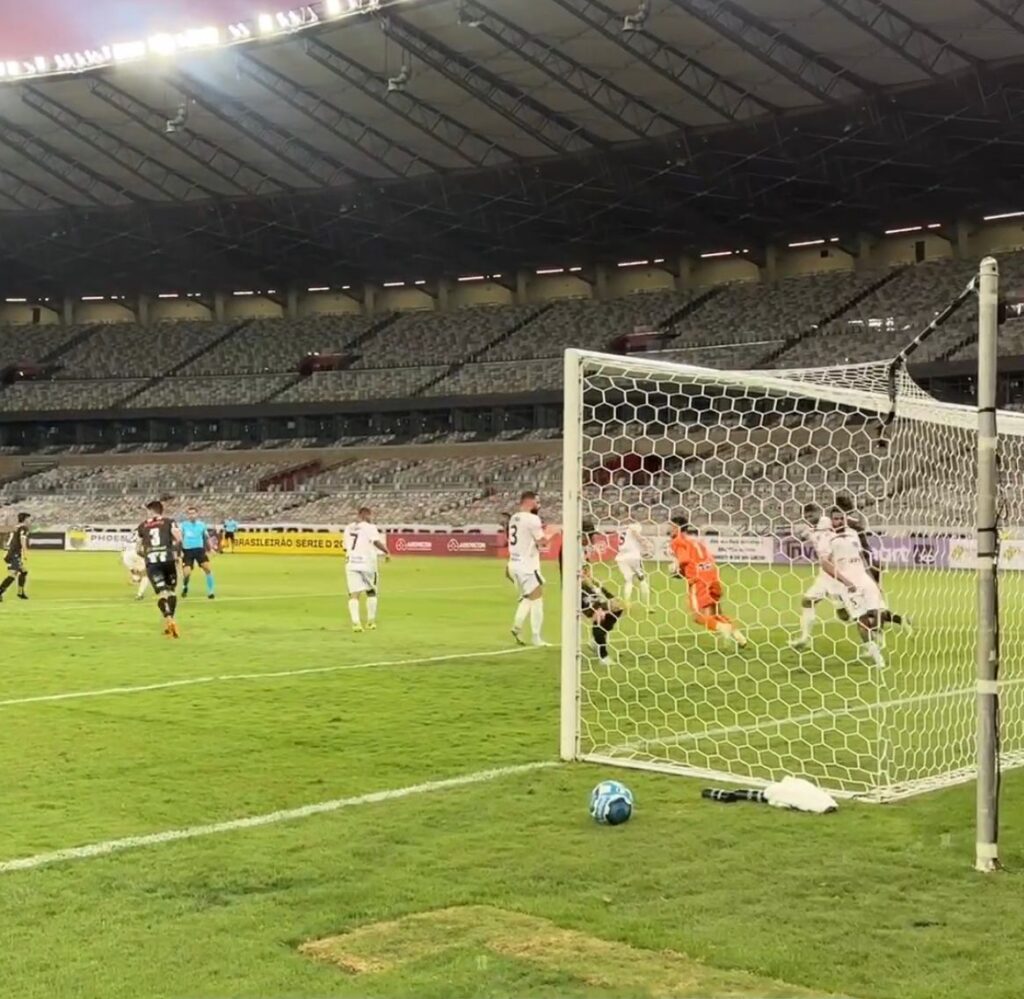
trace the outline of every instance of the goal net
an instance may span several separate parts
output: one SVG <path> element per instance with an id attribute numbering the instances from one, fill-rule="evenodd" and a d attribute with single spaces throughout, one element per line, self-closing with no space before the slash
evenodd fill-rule
<path id="1" fill-rule="evenodd" d="M 719 371 L 645 359 L 572 351 L 566 356 L 562 754 L 566 757 L 758 785 L 792 774 L 813 780 L 837 795 L 892 799 L 972 778 L 975 753 L 975 663 L 977 631 L 975 512 L 976 412 L 935 400 L 901 371 L 893 384 L 887 363 L 797 371 Z M 1003 647 L 1000 751 L 1004 768 L 1024 763 L 1024 638 L 1017 627 L 1024 589 L 1024 416 L 1000 412 L 1000 541 L 999 570 Z M 805 608 L 821 572 L 806 508 L 815 503 L 825 514 L 843 495 L 852 501 L 880 571 L 884 602 L 896 619 L 875 634 L 884 666 L 865 657 L 866 639 L 855 622 L 840 619 L 841 600 L 826 596 Z M 705 615 L 698 621 L 668 548 L 671 517 L 682 515 L 715 555 L 723 593 L 718 610 L 749 640 L 743 649 Z M 610 634 L 609 657 L 601 659 L 591 644 L 592 620 L 583 613 L 576 577 L 581 572 L 621 600 L 632 577 L 628 608 Z M 645 581 L 636 577 L 619 546 L 630 524 L 640 529 Z M 591 522 L 596 533 L 584 538 L 580 527 Z M 802 628 L 810 634 L 798 649 Z"/>

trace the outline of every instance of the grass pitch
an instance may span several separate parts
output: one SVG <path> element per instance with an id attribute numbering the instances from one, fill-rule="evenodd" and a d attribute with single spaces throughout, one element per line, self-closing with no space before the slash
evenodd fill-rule
<path id="1" fill-rule="evenodd" d="M 218 601 L 206 602 L 200 588 L 181 606 L 182 641 L 161 639 L 155 607 L 132 602 L 117 555 L 35 554 L 29 603 L 8 598 L 0 609 L 4 656 L 0 676 L 0 861 L 187 828 L 214 825 L 209 834 L 0 873 L 0 993 L 22 997 L 594 995 L 831 994 L 863 997 L 1016 997 L 1024 980 L 1024 947 L 1017 868 L 1024 860 L 1024 782 L 1013 772 L 1005 778 L 1002 817 L 1007 873 L 987 878 L 973 873 L 973 786 L 956 788 L 884 807 L 850 804 L 826 819 L 702 802 L 698 782 L 657 774 L 558 765 L 483 779 L 484 771 L 554 761 L 557 746 L 558 651 L 507 649 L 512 597 L 497 562 L 404 559 L 386 566 L 379 632 L 351 635 L 345 616 L 342 566 L 333 559 L 243 556 L 217 559 Z M 605 775 L 625 777 L 639 801 L 633 821 L 618 829 L 598 828 L 585 814 L 589 788 Z M 374 940 L 364 968 L 308 957 L 311 941 Z M 247 829 L 215 825 L 341 799 L 346 806 Z M 453 931 L 451 912 L 467 906 L 492 915 L 491 933 Z M 441 926 L 434 938 L 387 931 L 394 926 Z M 549 594 L 547 633 L 557 639 L 556 595 Z M 632 623 L 620 641 L 634 643 L 649 624 Z M 716 652 L 707 648 L 700 669 L 714 669 Z M 374 792 L 419 789 L 388 800 Z M 476 782 L 436 786 L 466 774 Z M 781 646 L 783 633 L 760 638 Z"/>

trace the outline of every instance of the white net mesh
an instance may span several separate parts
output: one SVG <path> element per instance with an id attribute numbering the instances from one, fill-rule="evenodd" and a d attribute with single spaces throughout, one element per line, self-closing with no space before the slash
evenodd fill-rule
<path id="1" fill-rule="evenodd" d="M 581 758 L 757 783 L 796 773 L 842 794 L 890 799 L 970 777 L 974 752 L 974 666 L 977 629 L 974 563 L 974 412 L 936 401 L 904 374 L 898 375 L 895 416 L 882 432 L 891 407 L 886 363 L 807 371 L 729 372 L 585 353 L 580 359 L 578 405 L 570 438 L 580 435 L 576 469 L 568 468 L 566 500 L 598 528 L 587 569 L 593 581 L 629 604 L 610 636 L 610 656 L 602 659 L 590 644 L 593 619 L 579 610 L 578 641 L 564 653 L 575 664 L 578 700 L 576 753 Z M 1023 649 L 1014 617 L 1024 585 L 1024 523 L 1024 417 L 1000 413 L 1003 543 L 1000 562 L 1003 648 L 1002 753 L 1005 767 L 1024 761 Z M 868 632 L 838 616 L 843 600 L 817 591 L 821 572 L 805 507 L 815 503 L 827 513 L 838 497 L 850 497 L 881 571 L 881 591 L 893 622 L 883 613 Z M 667 548 L 670 517 L 682 513 L 715 554 L 722 595 L 714 614 L 692 602 L 696 584 L 677 576 Z M 630 524 L 642 535 L 642 556 L 616 551 Z M 738 649 L 729 628 L 740 628 L 749 644 Z"/>

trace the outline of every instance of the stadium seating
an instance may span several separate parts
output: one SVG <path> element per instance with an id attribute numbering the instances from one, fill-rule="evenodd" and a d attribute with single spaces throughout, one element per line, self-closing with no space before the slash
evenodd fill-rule
<path id="1" fill-rule="evenodd" d="M 425 394 L 437 396 L 466 396 L 524 392 L 539 390 L 557 390 L 562 384 L 562 366 L 559 358 L 553 357 L 545 360 L 525 360 L 470 364 L 459 368 L 443 380 L 429 387 Z"/>
<path id="2" fill-rule="evenodd" d="M 250 404 L 264 401 L 279 392 L 296 377 L 289 374 L 249 374 L 242 376 L 183 376 L 166 379 L 149 388 L 136 404 L 149 408 L 193 406 L 217 406 Z"/>
<path id="3" fill-rule="evenodd" d="M 182 368 L 181 375 L 220 375 L 295 372 L 302 357 L 310 353 L 343 353 L 349 344 L 376 323 L 382 322 L 386 317 L 368 317 L 358 314 L 326 315 L 295 320 L 271 319 L 254 320 L 245 324 L 232 335 Z"/>
<path id="4" fill-rule="evenodd" d="M 747 283 L 730 285 L 708 301 L 702 308 L 673 327 L 674 338 L 671 347 L 760 342 L 786 338 L 810 327 L 865 289 L 879 276 L 875 273 L 834 272 L 782 280 L 774 287 Z M 735 357 L 729 363 L 737 364 Z"/>
<path id="5" fill-rule="evenodd" d="M 295 462 L 133 464 L 116 466 L 59 466 L 0 486 L 0 517 L 25 507 L 32 510 L 38 523 L 99 524 L 138 519 L 145 502 L 156 496 L 165 497 L 170 509 L 179 512 L 194 503 L 204 516 L 217 520 L 229 514 L 241 520 L 286 519 L 291 522 L 341 525 L 351 520 L 360 505 L 369 504 L 382 524 L 496 523 L 502 511 L 513 509 L 523 488 L 545 490 L 554 498 L 560 460 L 533 455 L 485 456 L 420 459 L 364 459 L 344 462 L 302 482 L 295 490 L 258 489 L 260 481 L 295 466 Z"/>
<path id="6" fill-rule="evenodd" d="M 444 374 L 446 369 L 443 365 L 369 370 L 350 370 L 317 372 L 295 383 L 277 397 L 276 402 L 297 402 L 348 401 L 401 398 L 413 395 L 426 384 Z"/>
<path id="7" fill-rule="evenodd" d="M 152 377 L 166 373 L 196 353 L 203 350 L 228 331 L 231 326 L 209 322 L 181 322 L 160 323 L 147 327 L 129 323 L 110 324 L 97 327 L 93 333 L 74 345 L 56 360 L 61 367 L 57 377 L 78 380 L 87 378 Z"/>
<path id="8" fill-rule="evenodd" d="M 464 359 L 527 320 L 539 311 L 538 306 L 475 306 L 448 312 L 417 312 L 405 314 L 360 345 L 361 357 L 356 366 L 373 368 L 433 365 L 442 362 L 450 363 Z"/>
<path id="9" fill-rule="evenodd" d="M 14 383 L 0 394 L 0 407 L 9 412 L 93 410 L 110 409 L 144 387 L 148 381 L 144 378 L 126 379 L 111 378 L 85 381 L 72 380 L 60 381 L 26 381 Z"/>
<path id="10" fill-rule="evenodd" d="M 58 353 L 62 347 L 90 328 L 84 325 L 61 326 L 57 325 L 42 325 L 38 326 L 0 326 L 0 368 L 19 363 L 29 362 L 38 363 L 50 356 Z"/>
<path id="11" fill-rule="evenodd" d="M 479 361 L 504 361 L 525 358 L 557 358 L 568 347 L 605 350 L 616 336 L 633 331 L 638 326 L 657 328 L 689 302 L 691 296 L 673 291 L 635 294 L 627 298 L 604 301 L 576 299 L 558 301 L 515 335 L 489 349 L 479 357 Z"/>
<path id="12" fill-rule="evenodd" d="M 0 392 L 0 409 L 9 412 L 95 411 L 118 408 L 154 408 L 336 402 L 421 397 L 492 395 L 557 390 L 561 382 L 560 356 L 566 347 L 607 349 L 614 338 L 639 328 L 657 328 L 672 335 L 666 350 L 656 356 L 701 366 L 794 368 L 859 362 L 893 355 L 924 327 L 972 276 L 976 262 L 947 259 L 887 271 L 827 273 L 783 280 L 776 286 L 737 284 L 696 294 L 662 291 L 636 294 L 617 300 L 568 299 L 533 305 L 474 306 L 449 312 L 428 311 L 404 314 L 313 316 L 299 320 L 265 319 L 231 323 L 161 322 L 147 328 L 130 323 L 84 326 L 0 327 L 0 361 L 45 362 L 57 369 L 52 381 L 17 382 Z M 974 356 L 975 303 L 971 301 L 915 354 L 915 361 L 966 360 Z M 353 367 L 298 377 L 300 358 L 314 351 L 344 353 Z M 1004 285 L 1014 288 L 1024 280 L 1024 251 L 999 255 Z M 1024 337 L 1010 324 L 1003 330 L 1002 352 L 1018 354 L 1024 351 Z"/>

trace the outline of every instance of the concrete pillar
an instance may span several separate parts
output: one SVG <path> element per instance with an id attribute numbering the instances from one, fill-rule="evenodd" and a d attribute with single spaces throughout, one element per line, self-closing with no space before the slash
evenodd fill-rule
<path id="1" fill-rule="evenodd" d="M 777 281 L 777 249 L 775 245 L 769 244 L 765 249 L 764 265 L 760 269 L 761 282 L 770 285 L 775 285 Z"/>
<path id="2" fill-rule="evenodd" d="M 609 296 L 609 268 L 604 264 L 598 264 L 594 267 L 593 290 L 593 297 L 599 300 L 606 300 Z"/>
<path id="3" fill-rule="evenodd" d="M 448 311 L 450 307 L 450 300 L 451 282 L 445 278 L 440 278 L 437 283 L 436 298 L 437 304 L 437 308 L 442 311 Z"/>
<path id="4" fill-rule="evenodd" d="M 519 270 L 516 274 L 515 279 L 515 304 L 527 304 L 529 300 L 529 282 L 530 276 L 528 271 Z"/>
<path id="5" fill-rule="evenodd" d="M 69 296 L 65 296 L 62 301 L 61 308 L 61 320 L 64 325 L 72 325 L 74 322 L 75 306 L 75 300 Z"/>
<path id="6" fill-rule="evenodd" d="M 969 241 L 971 233 L 969 225 L 967 221 L 963 219 L 958 219 L 954 224 L 952 246 L 954 256 L 958 259 L 966 259 L 970 256 Z"/>
<path id="7" fill-rule="evenodd" d="M 676 290 L 681 292 L 688 291 L 693 287 L 693 262 L 692 258 L 685 254 L 680 254 L 676 262 L 675 285 Z"/>
<path id="8" fill-rule="evenodd" d="M 375 313 L 377 300 L 377 290 L 375 286 L 367 283 L 363 288 L 363 311 L 365 315 L 372 315 Z"/>
<path id="9" fill-rule="evenodd" d="M 145 326 L 149 324 L 150 320 L 150 311 L 151 301 L 148 295 L 139 293 L 136 303 L 135 313 L 138 324 Z"/>
<path id="10" fill-rule="evenodd" d="M 875 242 L 874 238 L 868 233 L 860 232 L 856 238 L 856 245 L 857 249 L 856 256 L 855 271 L 861 271 L 871 269 L 873 265 L 873 250 Z"/>
<path id="11" fill-rule="evenodd" d="M 285 317 L 293 321 L 299 317 L 299 290 L 296 286 L 291 286 L 286 290 L 285 311 Z"/>
<path id="12" fill-rule="evenodd" d="M 216 291 L 213 296 L 212 303 L 213 303 L 212 310 L 214 321 L 219 323 L 224 322 L 226 313 L 226 294 L 222 291 Z"/>

